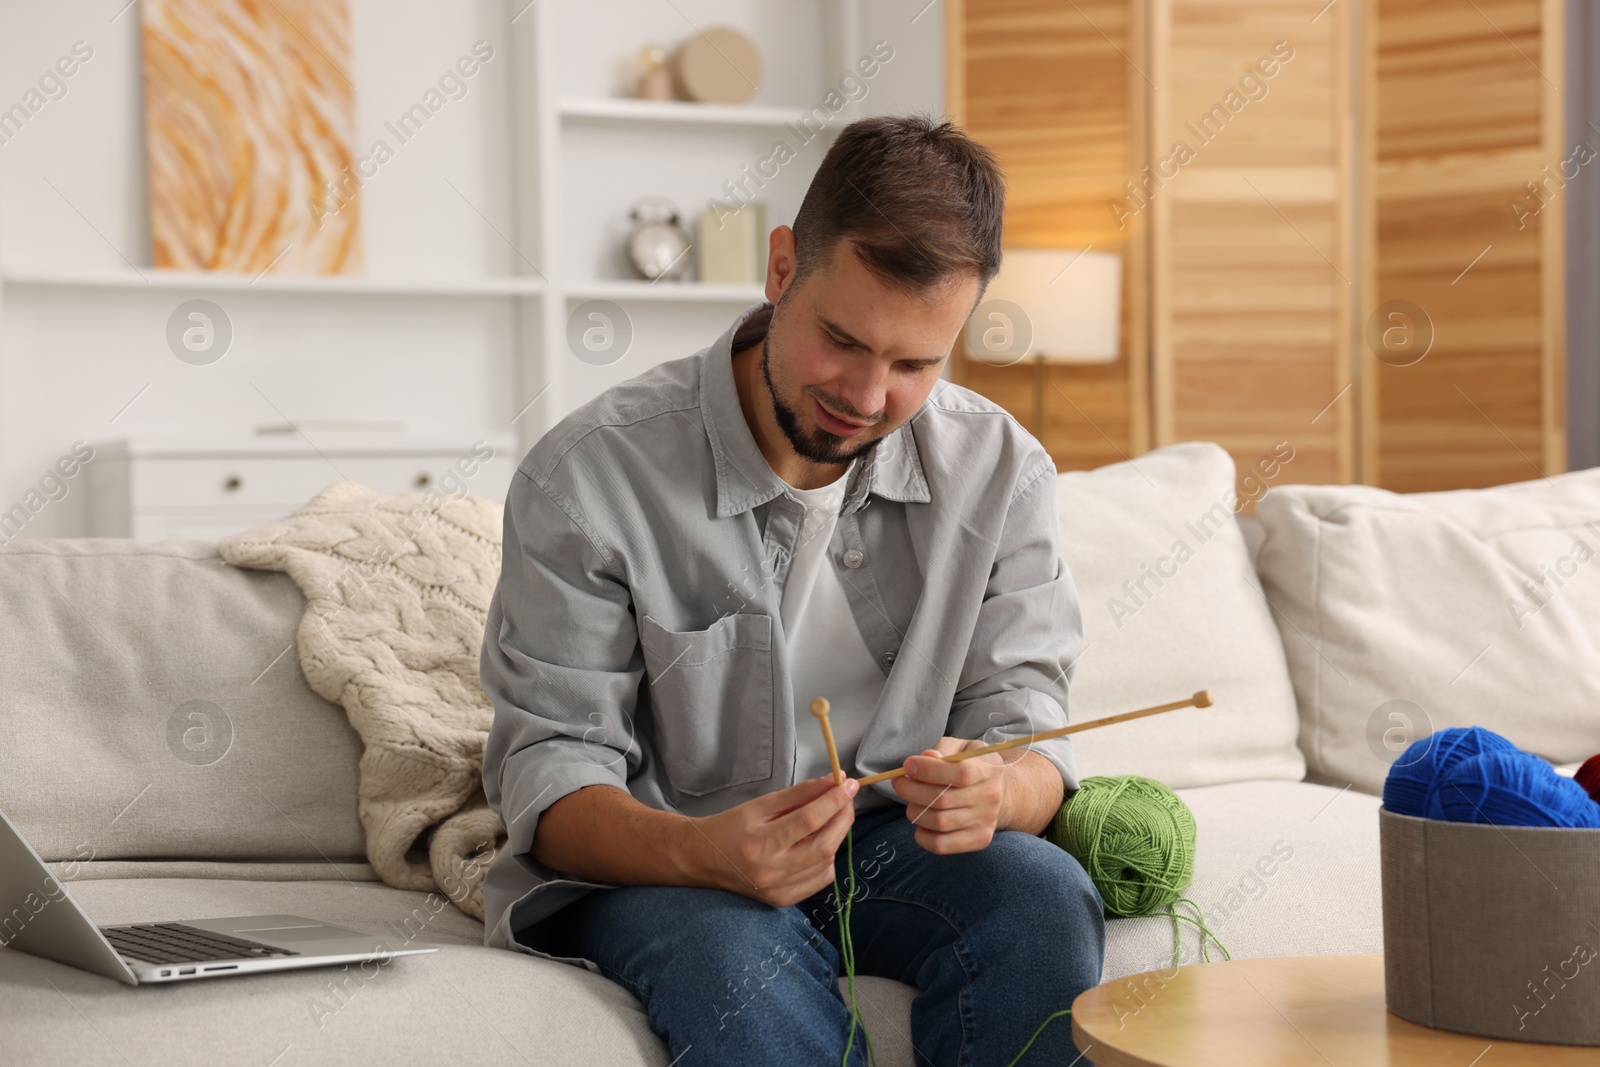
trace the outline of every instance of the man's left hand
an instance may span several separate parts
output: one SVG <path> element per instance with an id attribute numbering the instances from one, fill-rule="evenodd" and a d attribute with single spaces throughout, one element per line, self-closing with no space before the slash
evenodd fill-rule
<path id="1" fill-rule="evenodd" d="M 950 763 L 940 757 L 971 749 L 986 747 L 982 740 L 941 737 L 934 747 L 906 760 L 907 773 L 892 780 L 896 792 L 907 801 L 906 817 L 918 827 L 913 838 L 923 849 L 940 855 L 981 850 L 988 845 L 1001 821 L 1011 775 L 1001 753 L 995 752 Z"/>

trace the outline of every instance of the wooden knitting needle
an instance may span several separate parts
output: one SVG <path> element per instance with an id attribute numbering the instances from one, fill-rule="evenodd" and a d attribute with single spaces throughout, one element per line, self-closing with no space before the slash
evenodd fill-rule
<path id="1" fill-rule="evenodd" d="M 1002 742 L 943 756 L 945 762 L 954 762 L 1020 746 L 1043 740 L 1187 707 L 1205 708 L 1211 706 L 1212 700 L 1209 690 L 1201 690 L 1186 699 L 1032 734 Z M 812 712 L 821 718 L 825 735 L 837 782 L 843 782 L 827 718 L 827 701 L 821 697 L 812 702 Z M 905 770 L 903 765 L 892 770 L 857 779 L 862 787 L 881 781 L 904 775 Z M 818 711 L 819 702 L 822 710 Z"/>
<path id="2" fill-rule="evenodd" d="M 830 705 L 826 698 L 818 697 L 811 702 L 810 709 L 813 715 L 819 719 L 823 733 L 836 785 L 842 785 L 846 779 L 839 762 L 836 747 L 829 720 Z"/>

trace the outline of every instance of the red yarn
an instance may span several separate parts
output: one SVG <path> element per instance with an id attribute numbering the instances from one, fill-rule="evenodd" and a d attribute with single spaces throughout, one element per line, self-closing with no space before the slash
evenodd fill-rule
<path id="1" fill-rule="evenodd" d="M 1600 802 L 1600 753 L 1588 758 L 1575 775 L 1575 779 L 1595 801 Z"/>

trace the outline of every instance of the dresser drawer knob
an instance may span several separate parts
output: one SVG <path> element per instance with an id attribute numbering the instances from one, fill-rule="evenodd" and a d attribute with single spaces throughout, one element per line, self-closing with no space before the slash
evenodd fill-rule
<path id="1" fill-rule="evenodd" d="M 414 480 L 414 484 L 417 489 L 423 489 L 429 486 L 431 482 L 431 475 L 425 471 L 416 475 Z"/>
<path id="2" fill-rule="evenodd" d="M 235 492 L 242 488 L 242 479 L 236 475 L 228 477 L 224 482 L 224 490 L 230 492 Z"/>

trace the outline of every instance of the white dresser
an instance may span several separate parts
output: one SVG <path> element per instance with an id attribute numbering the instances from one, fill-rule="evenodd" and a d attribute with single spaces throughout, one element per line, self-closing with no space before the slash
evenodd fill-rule
<path id="1" fill-rule="evenodd" d="M 379 492 L 439 492 L 458 495 L 463 491 L 502 501 L 522 455 L 516 454 L 513 434 L 459 440 L 393 435 L 314 435 L 315 447 L 300 436 L 275 434 L 240 438 L 132 438 L 92 442 L 95 456 L 86 464 L 89 535 L 140 539 L 191 538 L 213 540 L 278 519 L 300 507 L 334 482 L 349 480 Z"/>

